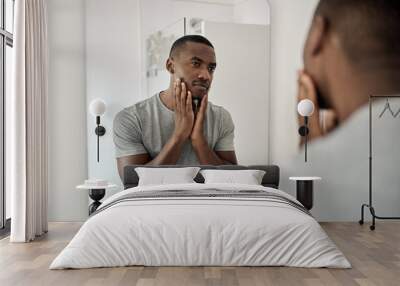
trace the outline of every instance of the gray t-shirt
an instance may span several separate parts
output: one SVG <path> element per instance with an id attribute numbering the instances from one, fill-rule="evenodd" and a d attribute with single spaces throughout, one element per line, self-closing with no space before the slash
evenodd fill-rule
<path id="1" fill-rule="evenodd" d="M 174 112 L 167 108 L 160 99 L 159 93 L 149 98 L 124 109 L 117 114 L 114 119 L 113 132 L 113 137 L 115 145 L 116 157 L 121 157 L 148 153 L 152 159 L 157 156 L 163 147 L 173 134 L 175 124 L 174 117 Z M 204 133 L 206 136 L 209 147 L 216 151 L 234 151 L 234 125 L 231 117 L 228 111 L 221 107 L 208 102 L 206 117 L 204 124 Z M 177 164 L 182 165 L 194 165 L 199 164 L 198 160 L 189 140 L 183 146 L 182 152 Z"/>

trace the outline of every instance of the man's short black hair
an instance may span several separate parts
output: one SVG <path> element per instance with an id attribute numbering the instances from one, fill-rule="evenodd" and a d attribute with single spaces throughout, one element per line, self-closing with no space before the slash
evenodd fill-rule
<path id="1" fill-rule="evenodd" d="M 176 55 L 184 45 L 188 42 L 201 43 L 206 45 L 212 48 L 214 48 L 214 47 L 208 39 L 200 35 L 186 35 L 176 40 L 173 44 L 171 48 L 169 56 L 172 57 Z"/>
<path id="2" fill-rule="evenodd" d="M 400 50 L 400 0 L 320 0 L 315 14 L 324 17 L 327 21 L 328 29 L 336 32 L 341 41 L 345 52 L 351 61 L 360 64 L 372 59 L 384 63 L 394 63 L 399 64 Z"/>

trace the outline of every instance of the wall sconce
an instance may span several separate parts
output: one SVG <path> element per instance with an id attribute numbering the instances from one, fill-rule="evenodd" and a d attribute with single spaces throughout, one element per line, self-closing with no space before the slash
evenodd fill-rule
<path id="1" fill-rule="evenodd" d="M 312 101 L 308 99 L 303 99 L 305 100 L 302 100 L 298 103 L 297 110 L 300 115 L 304 117 L 304 125 L 300 127 L 298 131 L 301 136 L 306 138 L 305 139 L 305 162 L 307 162 L 307 141 L 309 132 L 308 123 L 308 117 L 312 115 L 314 111 L 314 105 Z"/>
<path id="2" fill-rule="evenodd" d="M 106 131 L 104 127 L 100 125 L 100 116 L 104 114 L 106 110 L 106 106 L 105 102 L 99 99 L 96 99 L 92 100 L 89 106 L 90 113 L 94 116 L 96 117 L 96 123 L 97 127 L 95 129 L 95 133 L 97 136 L 97 162 L 99 162 L 99 137 L 104 135 Z"/>

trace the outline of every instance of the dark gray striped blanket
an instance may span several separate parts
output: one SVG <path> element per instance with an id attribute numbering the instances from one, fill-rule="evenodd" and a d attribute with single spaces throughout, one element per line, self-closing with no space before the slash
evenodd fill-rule
<path id="1" fill-rule="evenodd" d="M 111 207 L 123 202 L 132 201 L 164 200 L 189 200 L 193 199 L 216 200 L 223 200 L 228 198 L 230 200 L 251 200 L 275 202 L 281 204 L 288 205 L 306 214 L 311 216 L 310 212 L 301 204 L 275 192 L 255 190 L 249 190 L 231 191 L 211 189 L 204 189 L 202 190 L 181 190 L 145 191 L 139 191 L 130 193 L 117 198 L 116 199 L 101 206 L 101 208 L 91 214 L 93 216 L 104 211 Z"/>

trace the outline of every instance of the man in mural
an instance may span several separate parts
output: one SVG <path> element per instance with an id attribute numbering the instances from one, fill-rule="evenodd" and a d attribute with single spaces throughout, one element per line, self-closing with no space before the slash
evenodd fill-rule
<path id="1" fill-rule="evenodd" d="M 360 205 L 368 200 L 369 167 L 368 163 L 369 145 L 369 96 L 400 95 L 400 1 L 394 0 L 321 0 L 317 7 L 304 48 L 304 70 L 299 72 L 299 100 L 307 98 L 313 101 L 316 108 L 310 119 L 310 136 L 312 140 L 308 150 L 308 162 L 304 163 L 304 153 L 299 154 L 295 159 L 281 162 L 282 178 L 281 188 L 289 190 L 294 190 L 294 183 L 288 180 L 288 176 L 319 176 L 323 180 L 316 183 L 315 199 L 313 212 L 318 220 L 360 220 Z M 398 172 L 399 155 L 395 150 L 393 142 L 400 142 L 400 127 L 398 120 L 389 116 L 381 118 L 374 116 L 374 122 L 380 124 L 379 134 L 373 138 L 375 144 L 373 174 L 374 185 L 377 192 L 392 200 L 398 201 L 400 194 L 398 190 L 400 179 Z M 333 114 L 330 133 L 320 127 L 319 108 L 329 108 Z M 398 206 L 391 206 L 388 202 L 383 209 L 393 215 Z M 377 100 L 375 108 L 383 108 L 385 100 Z M 400 106 L 399 100 L 395 106 Z"/>
<path id="2" fill-rule="evenodd" d="M 210 89 L 216 67 L 216 58 L 213 45 L 204 37 L 197 35 L 190 35 L 179 38 L 172 46 L 169 57 L 166 62 L 166 68 L 170 74 L 170 83 L 167 89 L 118 113 L 114 120 L 114 140 L 119 173 L 121 178 L 124 166 L 134 164 L 161 165 L 196 165 L 200 164 L 205 165 L 237 164 L 234 148 L 234 125 L 230 115 L 225 109 L 208 101 L 208 93 Z"/>

